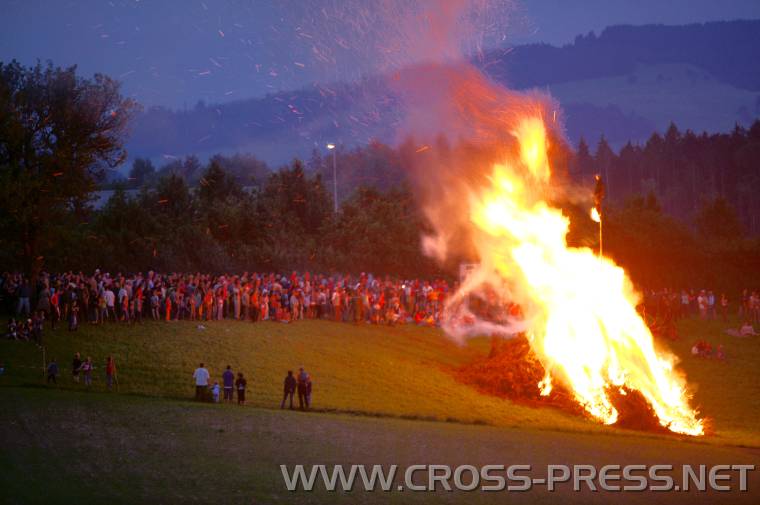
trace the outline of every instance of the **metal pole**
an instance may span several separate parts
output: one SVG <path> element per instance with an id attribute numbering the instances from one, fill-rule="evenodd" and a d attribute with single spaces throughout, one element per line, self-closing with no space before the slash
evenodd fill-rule
<path id="1" fill-rule="evenodd" d="M 600 260 L 603 256 L 603 241 L 602 224 L 603 220 L 600 212 L 599 221 L 599 254 Z"/>
<path id="2" fill-rule="evenodd" d="M 594 207 L 598 215 L 599 229 L 599 257 L 602 258 L 603 254 L 603 236 L 602 232 L 603 224 L 603 216 L 602 203 L 605 193 L 605 188 L 600 174 L 595 174 L 595 180 L 596 182 L 593 195 L 594 199 Z"/>
<path id="3" fill-rule="evenodd" d="M 334 213 L 337 214 L 338 212 L 338 205 L 337 182 L 337 176 L 336 159 L 336 155 L 337 145 L 332 149 L 333 153 L 333 175 L 334 197 Z"/>

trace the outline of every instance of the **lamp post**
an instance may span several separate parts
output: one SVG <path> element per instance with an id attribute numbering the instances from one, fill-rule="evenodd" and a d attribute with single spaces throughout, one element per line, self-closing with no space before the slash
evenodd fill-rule
<path id="1" fill-rule="evenodd" d="M 326 146 L 328 150 L 332 151 L 333 157 L 333 182 L 334 204 L 334 213 L 337 214 L 338 210 L 337 180 L 336 155 L 336 145 L 332 143 L 328 143 Z"/>

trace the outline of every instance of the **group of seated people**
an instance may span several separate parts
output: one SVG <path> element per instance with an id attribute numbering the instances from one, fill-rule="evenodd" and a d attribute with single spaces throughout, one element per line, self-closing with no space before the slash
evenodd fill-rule
<path id="1" fill-rule="evenodd" d="M 720 360 L 724 360 L 726 356 L 723 344 L 716 345 L 715 350 L 710 343 L 704 340 L 698 340 L 692 347 L 691 351 L 694 356 L 705 358 L 712 358 Z"/>
<path id="2" fill-rule="evenodd" d="M 44 319 L 43 315 L 39 313 L 35 313 L 32 318 L 22 319 L 17 321 L 15 318 L 10 318 L 7 325 L 7 331 L 6 335 L 8 339 L 17 340 L 32 341 L 40 343 L 42 338 Z"/>

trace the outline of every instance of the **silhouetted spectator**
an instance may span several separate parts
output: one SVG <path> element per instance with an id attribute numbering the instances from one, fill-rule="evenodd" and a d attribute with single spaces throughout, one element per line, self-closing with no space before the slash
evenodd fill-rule
<path id="1" fill-rule="evenodd" d="M 285 407 L 286 400 L 287 400 L 289 396 L 289 407 L 292 411 L 293 407 L 293 399 L 297 384 L 297 382 L 293 374 L 292 370 L 289 370 L 284 380 L 284 394 L 283 399 L 281 403 L 281 409 Z"/>
<path id="2" fill-rule="evenodd" d="M 79 376 L 82 365 L 82 361 L 79 353 L 77 352 L 74 356 L 72 363 L 72 378 L 75 383 L 79 383 L 80 381 Z"/>
<path id="3" fill-rule="evenodd" d="M 247 383 L 246 379 L 244 377 L 242 372 L 238 372 L 238 377 L 235 384 L 237 391 L 238 404 L 242 405 L 245 404 L 245 394 Z"/>
<path id="4" fill-rule="evenodd" d="M 300 368 L 299 371 L 297 388 L 298 392 L 299 408 L 303 410 L 308 407 L 307 391 L 308 387 L 307 385 L 308 375 L 303 368 Z"/>
<path id="5" fill-rule="evenodd" d="M 223 388 L 224 400 L 229 402 L 233 402 L 233 390 L 234 386 L 235 376 L 231 369 L 231 365 L 227 365 L 226 369 L 222 376 L 223 380 Z"/>

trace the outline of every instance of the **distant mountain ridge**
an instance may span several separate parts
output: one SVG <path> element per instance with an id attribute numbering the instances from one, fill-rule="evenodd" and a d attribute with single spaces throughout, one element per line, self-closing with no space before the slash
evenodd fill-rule
<path id="1" fill-rule="evenodd" d="M 489 52 L 478 63 L 495 80 L 518 89 L 545 88 L 558 98 L 565 113 L 568 136 L 575 144 L 581 136 L 593 143 L 603 133 L 614 147 L 629 141 L 643 141 L 656 130 L 662 131 L 673 120 L 682 129 L 722 131 L 736 123 L 747 124 L 760 115 L 760 20 L 715 22 L 678 26 L 650 25 L 609 27 L 598 34 L 579 35 L 572 44 L 559 47 L 539 43 Z M 361 145 L 373 139 L 390 143 L 401 116 L 397 101 L 381 77 L 373 77 L 356 84 L 318 85 L 305 89 L 217 105 L 198 104 L 193 110 L 174 111 L 162 108 L 150 108 L 136 119 L 128 146 L 131 157 L 168 158 L 194 153 L 203 158 L 217 152 L 248 151 L 275 166 L 296 156 L 307 157 L 313 148 L 323 149 L 327 140 L 348 146 Z"/>
<path id="2" fill-rule="evenodd" d="M 703 69 L 722 81 L 742 89 L 760 91 L 760 20 L 739 20 L 674 26 L 662 25 L 617 25 L 606 28 L 597 36 L 594 32 L 577 36 L 573 43 L 560 47 L 543 44 L 534 44 L 515 47 L 505 59 L 494 53 L 501 63 L 488 69 L 493 77 L 516 88 L 527 88 L 574 81 L 631 74 L 639 64 L 687 63 Z"/>

